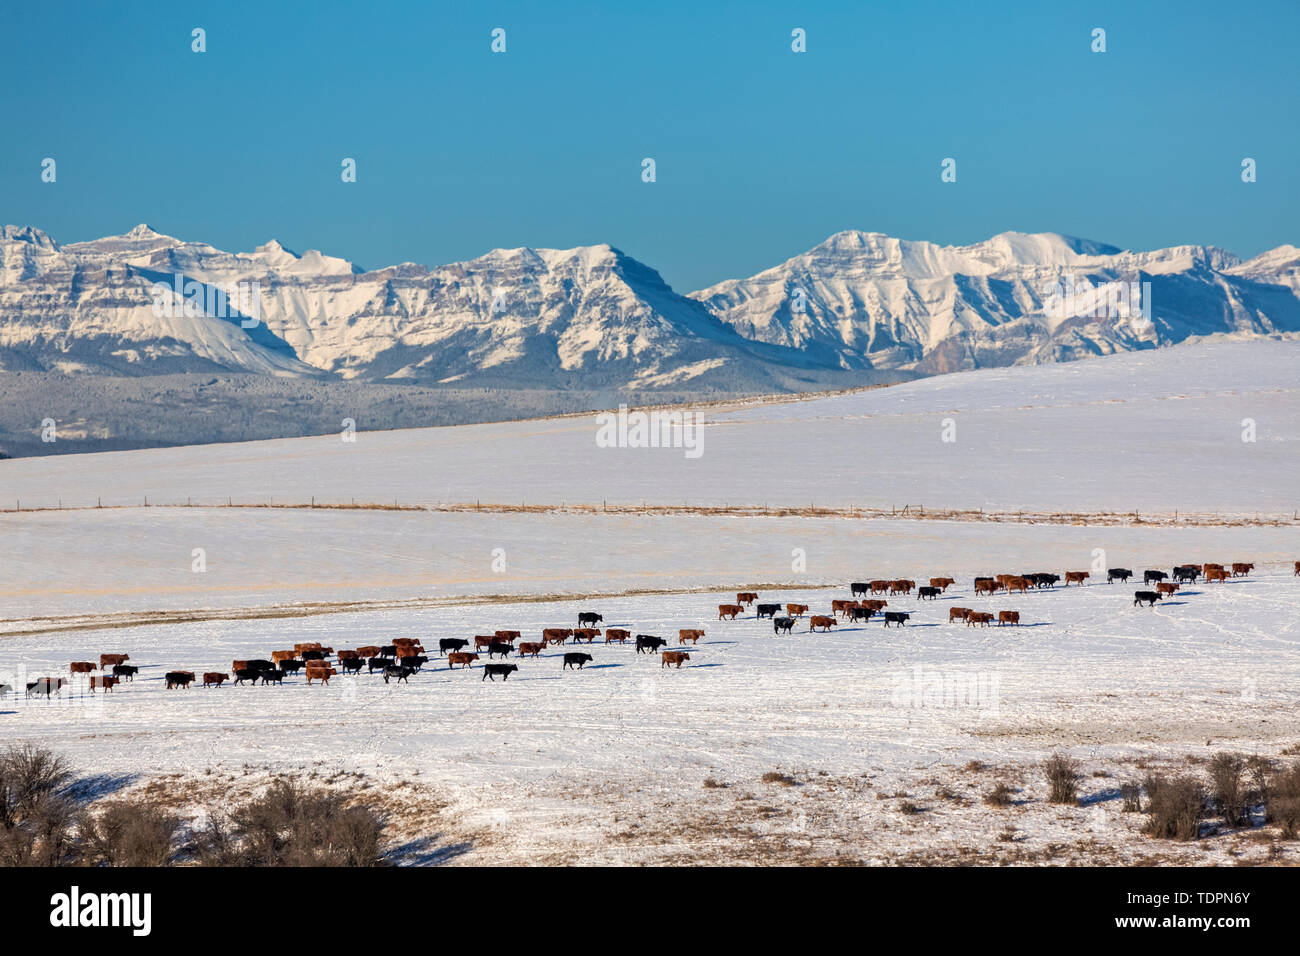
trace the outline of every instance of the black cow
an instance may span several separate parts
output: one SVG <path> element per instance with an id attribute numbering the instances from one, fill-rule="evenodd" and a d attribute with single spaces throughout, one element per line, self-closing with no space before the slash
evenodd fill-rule
<path id="1" fill-rule="evenodd" d="M 588 627 L 596 625 L 597 622 L 603 622 L 603 615 L 593 612 L 580 612 L 578 616 L 579 627 Z"/>
<path id="2" fill-rule="evenodd" d="M 392 666 L 396 663 L 393 657 L 382 657 L 378 656 L 369 659 L 368 664 L 368 673 L 372 673 L 378 670 L 383 670 L 388 667 Z"/>
<path id="3" fill-rule="evenodd" d="M 384 667 L 383 672 L 383 679 L 386 684 L 390 682 L 390 679 L 395 679 L 401 682 L 409 682 L 408 677 L 415 672 L 411 667 L 394 664 L 389 664 Z"/>
<path id="4" fill-rule="evenodd" d="M 870 592 L 870 585 L 866 582 L 854 582 L 850 584 L 851 594 L 854 598 L 860 595 L 868 595 Z"/>
<path id="5" fill-rule="evenodd" d="M 250 660 L 246 662 L 248 668 L 255 670 L 273 670 L 276 666 L 274 662 L 262 659 Z"/>
<path id="6" fill-rule="evenodd" d="M 849 609 L 850 617 L 850 621 L 869 621 L 872 616 L 876 613 L 874 608 L 857 607 Z"/>
<path id="7" fill-rule="evenodd" d="M 1149 591 L 1136 591 L 1135 594 L 1134 606 L 1139 606 L 1143 602 L 1147 602 L 1148 606 L 1154 607 L 1154 604 L 1162 599 L 1160 593 Z"/>
<path id="8" fill-rule="evenodd" d="M 885 623 L 885 627 L 889 627 L 892 621 L 900 626 L 905 626 L 906 620 L 910 618 L 910 613 L 906 612 L 893 612 L 887 611 L 884 613 Z"/>
<path id="9" fill-rule="evenodd" d="M 937 600 L 940 593 L 940 588 L 929 586 L 918 587 L 918 600 L 926 599 Z"/>
<path id="10" fill-rule="evenodd" d="M 507 680 L 510 673 L 518 670 L 517 665 L 513 664 L 490 663 L 484 665 L 484 672 L 481 680 L 489 679 L 495 682 L 495 676 L 498 675 L 502 676 L 503 680 Z"/>
<path id="11" fill-rule="evenodd" d="M 287 673 L 296 673 L 305 666 L 302 660 L 285 659 L 279 662 L 279 668 Z"/>
<path id="12" fill-rule="evenodd" d="M 765 617 L 774 618 L 781 609 L 781 604 L 757 604 L 757 617 L 761 619 Z"/>
<path id="13" fill-rule="evenodd" d="M 439 651 L 440 655 L 450 651 L 454 652 L 459 651 L 469 644 L 468 640 L 462 639 L 441 639 L 439 642 Z"/>
<path id="14" fill-rule="evenodd" d="M 248 667 L 239 669 L 234 672 L 236 678 L 234 682 L 237 685 L 247 681 L 255 685 L 264 671 L 259 668 Z"/>
<path id="15" fill-rule="evenodd" d="M 636 650 L 638 654 L 647 652 L 653 654 L 658 648 L 668 645 L 666 640 L 655 636 L 643 635 L 636 635 L 635 639 L 636 643 Z"/>
<path id="16" fill-rule="evenodd" d="M 428 656 L 420 655 L 415 655 L 396 659 L 396 663 L 409 668 L 418 673 L 424 665 L 428 663 Z"/>
<path id="17" fill-rule="evenodd" d="M 773 619 L 774 633 L 778 634 L 783 633 L 791 634 L 795 621 L 792 617 L 777 617 Z"/>
<path id="18" fill-rule="evenodd" d="M 366 660 L 359 658 L 349 658 L 341 659 L 339 662 L 344 673 L 359 673 L 366 665 Z"/>
<path id="19" fill-rule="evenodd" d="M 1157 570 L 1146 570 L 1144 573 L 1144 583 L 1147 584 L 1154 582 L 1164 581 L 1168 576 L 1165 572 Z"/>
<path id="20" fill-rule="evenodd" d="M 1112 568 L 1108 570 L 1107 578 L 1109 583 L 1113 583 L 1116 579 L 1126 584 L 1133 573 L 1131 569 L 1117 568 Z"/>
<path id="21" fill-rule="evenodd" d="M 139 670 L 138 666 L 119 664 L 112 667 L 112 674 L 122 680 L 133 681 L 135 675 Z"/>
<path id="22" fill-rule="evenodd" d="M 510 643 L 506 642 L 494 642 L 488 645 L 489 657 L 491 660 L 498 652 L 504 657 L 508 656 L 514 649 Z"/>
<path id="23" fill-rule="evenodd" d="M 396 645 L 383 645 L 381 648 L 381 656 L 395 658 L 397 650 Z"/>
<path id="24" fill-rule="evenodd" d="M 187 672 L 168 672 L 165 676 L 167 688 L 171 689 L 177 686 L 187 688 L 194 679 L 194 674 Z"/>
<path id="25" fill-rule="evenodd" d="M 283 670 L 277 669 L 271 669 L 269 670 L 263 670 L 259 672 L 263 685 L 271 682 L 282 684 L 285 674 Z"/>
<path id="26" fill-rule="evenodd" d="M 322 661 L 326 659 L 326 655 L 323 650 L 313 649 L 309 649 L 301 652 L 300 659 L 304 661 Z"/>
<path id="27" fill-rule="evenodd" d="M 565 653 L 564 658 L 563 669 L 567 669 L 576 665 L 578 669 L 582 669 L 584 664 L 593 660 L 592 655 L 585 653 Z"/>
<path id="28" fill-rule="evenodd" d="M 1036 588 L 1051 588 L 1060 581 L 1060 576 L 1053 573 L 1038 573 L 1034 575 L 1035 581 Z"/>
<path id="29" fill-rule="evenodd" d="M 1190 582 L 1194 583 L 1200 573 L 1199 569 L 1194 566 L 1178 566 L 1173 569 L 1174 579 L 1179 582 Z"/>

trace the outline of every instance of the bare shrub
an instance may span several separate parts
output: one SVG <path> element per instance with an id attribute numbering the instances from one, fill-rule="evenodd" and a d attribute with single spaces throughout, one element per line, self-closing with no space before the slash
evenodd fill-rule
<path id="1" fill-rule="evenodd" d="M 712 777 L 707 777 L 703 783 L 703 787 L 707 789 L 719 789 L 726 788 L 727 784 Z"/>
<path id="2" fill-rule="evenodd" d="M 787 774 L 773 771 L 763 773 L 762 782 L 771 784 L 774 783 L 789 787 L 797 784 L 794 778 Z"/>
<path id="3" fill-rule="evenodd" d="M 82 840 L 82 863 L 99 864 L 113 866 L 156 867 L 168 865 L 174 861 L 176 854 L 175 841 L 180 822 L 177 817 L 153 805 L 138 801 L 114 803 L 96 814 L 88 812 L 82 815 L 79 827 Z"/>
<path id="4" fill-rule="evenodd" d="M 1248 820 L 1247 794 L 1243 782 L 1243 777 L 1246 767 L 1246 759 L 1239 754 L 1227 752 L 1221 752 L 1214 755 L 1209 762 L 1208 769 L 1212 784 L 1211 792 L 1215 805 L 1228 826 L 1236 826 Z"/>
<path id="5" fill-rule="evenodd" d="M 900 803 L 898 808 L 900 812 L 906 815 L 916 815 L 922 812 L 921 808 L 916 804 L 909 800 L 905 800 Z"/>
<path id="6" fill-rule="evenodd" d="M 1153 775 L 1147 778 L 1148 799 L 1147 804 L 1148 819 L 1142 832 L 1155 837 L 1183 841 L 1198 839 L 1200 832 L 1200 820 L 1205 810 L 1206 795 L 1201 783 L 1191 776 L 1182 776 L 1166 778 Z"/>
<path id="7" fill-rule="evenodd" d="M 1130 813 L 1141 812 L 1141 786 L 1134 782 L 1122 783 L 1120 789 L 1122 800 L 1122 812 Z"/>
<path id="8" fill-rule="evenodd" d="M 1055 753 L 1044 762 L 1043 769 L 1049 785 L 1049 802 L 1061 804 L 1077 804 L 1077 790 L 1076 781 L 1079 771 L 1078 762 L 1061 753 Z"/>
<path id="9" fill-rule="evenodd" d="M 1268 783 L 1268 804 L 1269 816 L 1281 825 L 1283 836 L 1287 839 L 1295 839 L 1300 833 L 1300 762 L 1296 762 L 1270 775 Z"/>
<path id="10" fill-rule="evenodd" d="M 1004 782 L 998 782 L 993 789 L 983 795 L 983 804 L 1000 809 L 1008 807 L 1012 804 L 1012 796 L 1014 792 L 1010 786 Z"/>
<path id="11" fill-rule="evenodd" d="M 72 833 L 75 805 L 63 790 L 73 777 L 63 758 L 46 749 L 28 744 L 10 747 L 0 754 L 0 865 L 19 866 L 56 866 L 66 862 L 73 851 Z"/>

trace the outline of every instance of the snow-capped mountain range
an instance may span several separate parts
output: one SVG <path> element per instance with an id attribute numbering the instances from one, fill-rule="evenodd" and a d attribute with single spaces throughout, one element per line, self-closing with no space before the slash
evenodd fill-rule
<path id="1" fill-rule="evenodd" d="M 203 243 L 180 241 L 141 225 L 123 235 L 63 246 L 32 226 L 0 229 L 0 369 L 133 376 L 181 372 L 237 372 L 425 385 L 791 391 L 842 369 L 856 382 L 887 371 L 894 378 L 984 366 L 1038 363 L 1170 344 L 1207 336 L 1249 337 L 1300 332 L 1300 250 L 1286 245 L 1246 261 L 1220 249 L 1196 245 L 1135 253 L 1055 234 L 1004 233 L 972 246 L 952 247 L 855 231 L 838 233 L 808 252 L 761 273 L 685 295 L 674 292 L 654 270 L 606 244 L 563 250 L 533 249 L 494 250 L 476 259 L 430 268 L 408 263 L 370 271 L 316 251 L 295 254 L 273 240 L 249 253 L 227 253 Z"/>

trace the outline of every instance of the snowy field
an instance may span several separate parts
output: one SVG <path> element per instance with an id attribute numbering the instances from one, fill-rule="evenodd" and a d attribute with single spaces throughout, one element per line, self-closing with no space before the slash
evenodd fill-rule
<path id="1" fill-rule="evenodd" d="M 0 699 L 5 738 L 41 740 L 126 789 L 167 783 L 193 811 L 258 768 L 354 779 L 394 807 L 413 862 L 885 862 L 1229 862 L 1279 852 L 1243 833 L 1176 848 L 1139 837 L 1140 815 L 1120 813 L 1118 787 L 1154 769 L 1182 770 L 1225 748 L 1276 758 L 1300 746 L 1299 524 L 1291 520 L 1300 453 L 1300 344 L 1269 342 L 1186 347 L 1061 365 L 978 372 L 817 399 L 708 410 L 704 455 L 690 460 L 678 449 L 598 449 L 591 417 L 313 439 L 0 461 L 0 505 L 25 509 L 1 513 L 0 668 L 15 686 L 107 652 L 129 652 L 141 675 L 108 695 L 66 691 L 60 700 Z M 596 646 L 584 671 L 565 671 L 554 647 L 501 684 L 436 663 L 404 685 L 340 675 L 329 684 L 165 691 L 165 670 L 213 671 L 309 640 L 342 649 L 414 636 L 425 642 L 516 628 L 535 641 L 544 626 L 573 626 L 580 609 L 603 613 L 606 625 L 672 638 L 685 626 L 708 632 L 679 671 L 623 645 Z M 1223 523 L 1145 525 L 637 514 L 221 508 L 219 502 L 307 501 L 340 501 L 845 505 L 1062 511 L 1223 512 Z M 717 621 L 717 606 L 742 589 L 825 613 L 853 579 L 944 576 L 959 580 L 939 602 L 890 601 L 915 615 L 906 628 L 843 624 L 829 635 L 774 636 L 767 620 Z M 974 574 L 1150 567 L 1253 560 L 1256 571 L 1226 584 L 1192 586 L 1154 609 L 1132 607 L 1134 586 L 1099 584 L 988 599 L 969 594 Z M 1080 807 L 1050 806 L 1036 762 L 1059 748 L 1084 762 Z M 979 629 L 947 624 L 950 605 L 1020 610 L 1023 627 Z M 1017 790 L 1012 808 L 989 809 L 980 798 L 998 780 Z M 944 418 L 955 420 L 956 441 L 940 441 Z M 1275 524 L 1239 523 L 1258 511 Z"/>

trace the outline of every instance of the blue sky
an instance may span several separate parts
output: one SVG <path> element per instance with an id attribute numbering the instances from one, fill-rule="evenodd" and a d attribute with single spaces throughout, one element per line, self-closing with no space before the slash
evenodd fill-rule
<path id="1" fill-rule="evenodd" d="M 1300 73 L 1295 59 L 1300 3 L 806 3 L 406 3 L 42 3 L 0 6 L 0 221 L 41 227 L 63 243 L 119 233 L 144 220 L 168 234 L 244 251 L 274 237 L 293 249 L 317 248 L 374 267 L 408 260 L 433 265 L 519 245 L 562 247 L 608 242 L 657 268 L 680 292 L 759 271 L 850 227 L 946 243 L 968 243 L 1006 230 L 1063 232 L 1135 249 L 1203 242 L 1248 255 L 1300 238 Z M 358 182 L 340 182 L 342 157 L 357 159 Z M 490 53 L 492 28 L 507 29 L 507 53 Z M 1257 160 L 1258 182 L 1241 183 L 1242 157 Z M 190 52 L 193 27 L 207 29 L 207 53 Z M 57 159 L 57 183 L 40 182 L 41 160 Z M 957 159 L 957 183 L 940 182 L 940 162 Z M 1090 51 L 1092 28 L 1107 30 L 1107 53 Z M 657 183 L 641 182 L 642 158 L 656 159 Z M 789 49 L 795 26 L 807 31 L 807 53 Z"/>

